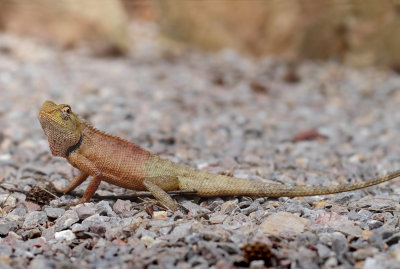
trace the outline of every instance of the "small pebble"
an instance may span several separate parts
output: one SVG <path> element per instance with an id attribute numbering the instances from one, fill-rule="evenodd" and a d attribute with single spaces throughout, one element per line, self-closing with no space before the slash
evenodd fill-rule
<path id="1" fill-rule="evenodd" d="M 48 220 L 47 217 L 46 213 L 41 211 L 30 211 L 26 216 L 25 220 L 23 224 L 23 227 L 36 227 L 36 226 L 44 223 Z"/>
<path id="2" fill-rule="evenodd" d="M 45 212 L 49 218 L 57 219 L 58 218 L 64 214 L 65 212 L 65 210 L 61 208 L 56 208 L 48 207 L 44 209 Z"/>
<path id="3" fill-rule="evenodd" d="M 65 231 L 56 232 L 55 235 L 55 239 L 60 241 L 65 240 L 67 241 L 72 240 L 76 238 L 75 234 L 70 230 L 63 230 Z"/>
<path id="4" fill-rule="evenodd" d="M 79 218 L 77 213 L 73 210 L 66 210 L 64 214 L 55 221 L 55 228 L 56 232 L 58 232 L 64 230 L 68 228 L 73 224 L 79 221 Z"/>
<path id="5" fill-rule="evenodd" d="M 75 209 L 75 210 L 77 214 L 79 219 L 82 220 L 83 220 L 95 214 L 96 213 L 96 209 L 93 207 L 83 205 L 76 208 Z"/>
<path id="6" fill-rule="evenodd" d="M 168 216 L 168 212 L 166 211 L 157 211 L 153 212 L 153 217 L 156 219 L 164 219 Z"/>
<path id="7" fill-rule="evenodd" d="M 299 233 L 303 232 L 306 224 L 307 220 L 290 213 L 286 212 L 279 212 L 272 215 L 268 216 L 266 220 L 259 227 L 262 232 L 269 234 L 278 235 L 281 231 L 288 230 L 295 233 Z"/>

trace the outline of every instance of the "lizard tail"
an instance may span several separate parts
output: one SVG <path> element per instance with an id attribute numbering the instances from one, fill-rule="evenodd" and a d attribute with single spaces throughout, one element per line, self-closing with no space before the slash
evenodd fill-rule
<path id="1" fill-rule="evenodd" d="M 199 196 L 226 196 L 243 195 L 265 197 L 286 197 L 309 196 L 330 194 L 350 191 L 368 187 L 399 177 L 400 177 L 400 170 L 397 170 L 386 175 L 363 182 L 336 185 L 322 186 L 288 186 L 281 184 L 271 184 L 230 177 L 221 175 L 213 175 L 204 173 L 201 177 L 179 177 L 179 185 L 181 190 L 196 190 Z"/>

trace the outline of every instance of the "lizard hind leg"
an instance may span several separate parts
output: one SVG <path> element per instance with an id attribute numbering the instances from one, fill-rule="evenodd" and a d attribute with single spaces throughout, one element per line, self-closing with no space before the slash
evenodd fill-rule
<path id="1" fill-rule="evenodd" d="M 176 211 L 178 209 L 178 205 L 166 191 L 179 190 L 179 185 L 178 178 L 170 176 L 161 176 L 159 177 L 150 177 L 144 179 L 143 184 L 148 191 L 163 205 L 172 211 Z"/>

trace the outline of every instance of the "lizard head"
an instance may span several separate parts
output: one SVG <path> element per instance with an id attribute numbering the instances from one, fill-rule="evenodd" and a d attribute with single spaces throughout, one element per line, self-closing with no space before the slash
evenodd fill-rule
<path id="1" fill-rule="evenodd" d="M 66 157 L 67 151 L 70 147 L 76 145 L 80 141 L 82 133 L 81 130 L 81 121 L 77 115 L 73 113 L 69 105 L 63 104 L 58 105 L 51 101 L 45 101 L 41 106 L 38 117 L 43 130 L 47 137 L 51 151 L 54 156 Z"/>

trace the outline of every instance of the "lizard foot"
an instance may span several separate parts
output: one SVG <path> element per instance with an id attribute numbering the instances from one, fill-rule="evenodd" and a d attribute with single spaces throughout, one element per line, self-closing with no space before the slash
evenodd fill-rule
<path id="1" fill-rule="evenodd" d="M 74 202 L 63 205 L 65 206 L 65 209 L 68 209 L 74 206 L 88 202 L 89 201 L 84 200 L 86 199 L 81 198 L 80 199 Z"/>

